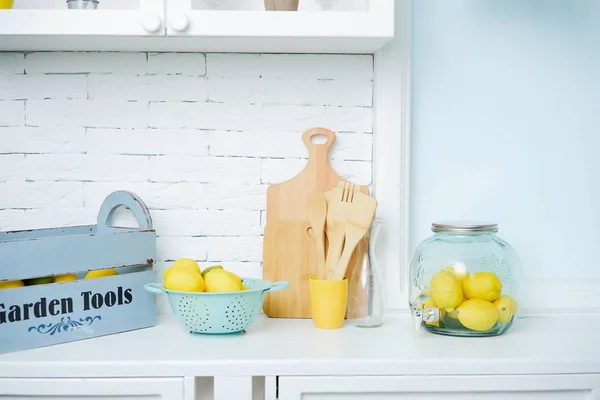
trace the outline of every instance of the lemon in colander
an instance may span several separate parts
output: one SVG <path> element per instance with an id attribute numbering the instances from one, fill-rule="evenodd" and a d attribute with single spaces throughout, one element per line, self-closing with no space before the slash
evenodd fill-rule
<path id="1" fill-rule="evenodd" d="M 191 272 L 200 274 L 200 268 L 196 261 L 192 259 L 188 258 L 179 258 L 164 272 L 165 276 L 172 270 L 177 269 L 183 269 L 187 270 Z"/>
<path id="2" fill-rule="evenodd" d="M 241 278 L 237 275 L 231 272 L 227 271 L 223 269 L 214 269 L 205 274 L 206 292 L 231 292 L 244 290 L 244 286 Z"/>
<path id="3" fill-rule="evenodd" d="M 206 268 L 201 272 L 202 276 L 205 277 L 207 273 L 211 271 L 211 270 L 218 269 L 223 269 L 223 266 L 221 265 L 214 265 Z"/>
<path id="4" fill-rule="evenodd" d="M 172 268 L 164 275 L 164 287 L 169 290 L 189 292 L 203 292 L 205 289 L 205 284 L 204 280 L 199 272 L 197 273 L 186 268 Z"/>

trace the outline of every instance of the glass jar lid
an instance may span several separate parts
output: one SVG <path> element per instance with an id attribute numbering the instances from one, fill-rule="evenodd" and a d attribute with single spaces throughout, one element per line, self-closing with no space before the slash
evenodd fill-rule
<path id="1" fill-rule="evenodd" d="M 498 226 L 496 223 L 488 222 L 481 222 L 459 221 L 440 221 L 432 223 L 431 229 L 433 232 L 456 233 L 467 233 L 490 232 L 498 232 Z"/>

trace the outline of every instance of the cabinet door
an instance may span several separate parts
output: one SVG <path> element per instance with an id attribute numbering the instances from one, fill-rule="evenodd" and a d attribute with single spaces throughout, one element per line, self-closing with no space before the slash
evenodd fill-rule
<path id="1" fill-rule="evenodd" d="M 600 400 L 600 373 L 590 375 L 544 375 L 492 376 L 408 376 L 402 377 L 388 376 L 366 377 L 279 377 L 279 400 L 484 400 Z"/>
<path id="2" fill-rule="evenodd" d="M 301 0 L 298 12 L 265 12 L 265 0 L 168 0 L 166 18 L 167 36 L 204 37 L 202 41 L 195 40 L 179 41 L 198 51 L 237 52 L 318 52 L 329 53 L 346 52 L 366 53 L 376 51 L 394 35 L 394 0 L 338 0 L 332 10 L 325 12 L 325 5 L 331 1 L 323 0 Z"/>
<path id="3" fill-rule="evenodd" d="M 0 14 L 0 43 L 7 43 L 2 48 L 9 48 L 13 44 L 10 39 L 23 37 L 30 41 L 38 37 L 47 40 L 55 40 L 64 35 L 68 36 L 67 40 L 81 41 L 80 47 L 91 41 L 90 37 L 102 39 L 114 36 L 165 36 L 164 21 L 165 5 L 163 0 L 100 0 L 97 10 L 87 11 L 68 9 L 66 1 L 62 0 L 16 0 L 13 9 L 3 10 Z"/>
<path id="4" fill-rule="evenodd" d="M 68 379 L 0 379 L 0 400 L 36 400 L 68 398 L 70 400 L 157 400 L 184 400 L 184 385 L 183 378 L 152 378 L 145 379 L 131 378 L 108 378 L 104 379 L 72 378 Z"/>

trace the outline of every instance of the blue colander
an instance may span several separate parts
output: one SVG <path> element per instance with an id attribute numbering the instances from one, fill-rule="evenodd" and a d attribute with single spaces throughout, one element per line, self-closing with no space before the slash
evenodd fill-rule
<path id="1" fill-rule="evenodd" d="M 272 283 L 266 280 L 246 278 L 241 278 L 244 284 L 249 290 L 233 292 L 187 292 L 165 289 L 162 284 L 150 283 L 145 285 L 145 289 L 154 293 L 167 293 L 172 311 L 177 318 L 191 333 L 206 334 L 220 334 L 240 332 L 244 330 L 255 320 L 262 308 L 263 301 L 267 293 L 275 292 L 289 287 L 289 281 L 284 281 Z"/>

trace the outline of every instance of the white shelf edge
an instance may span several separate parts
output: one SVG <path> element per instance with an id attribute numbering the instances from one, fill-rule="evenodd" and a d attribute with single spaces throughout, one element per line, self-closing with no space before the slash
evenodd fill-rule
<path id="1" fill-rule="evenodd" d="M 0 51 L 24 52 L 47 51 L 93 51 L 154 52 L 252 53 L 297 54 L 373 54 L 385 44 L 387 40 L 336 38 L 280 38 L 276 37 L 266 38 L 205 38 L 188 36 L 184 37 L 155 37 L 113 36 L 109 37 L 101 36 L 6 36 L 0 35 Z"/>

